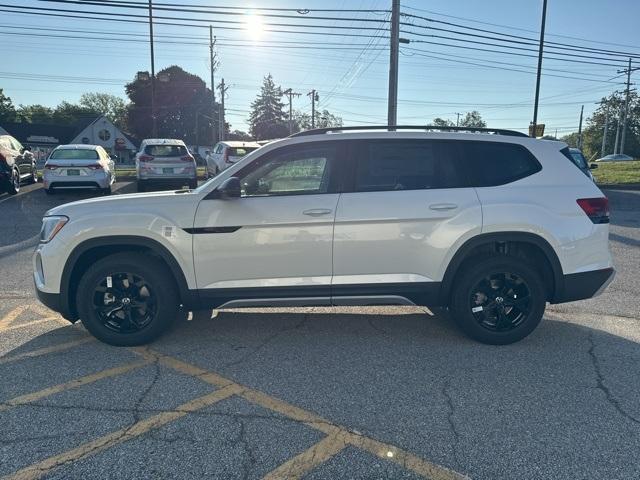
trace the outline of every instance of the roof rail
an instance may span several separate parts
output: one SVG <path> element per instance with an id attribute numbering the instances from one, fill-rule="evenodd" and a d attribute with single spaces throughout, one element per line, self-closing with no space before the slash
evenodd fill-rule
<path id="1" fill-rule="evenodd" d="M 347 131 L 376 130 L 390 131 L 403 130 L 421 130 L 430 131 L 453 132 L 483 133 L 507 136 L 529 137 L 526 133 L 511 130 L 473 127 L 447 127 L 428 125 L 398 125 L 394 126 L 382 125 L 380 126 L 357 126 L 333 127 L 314 129 L 303 131 L 290 135 L 289 138 L 296 137 Z"/>

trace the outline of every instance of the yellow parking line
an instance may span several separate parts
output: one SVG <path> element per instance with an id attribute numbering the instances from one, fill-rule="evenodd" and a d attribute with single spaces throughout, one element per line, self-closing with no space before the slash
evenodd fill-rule
<path id="1" fill-rule="evenodd" d="M 352 433 L 347 433 L 346 442 L 352 445 L 367 451 L 383 459 L 393 462 L 422 476 L 434 480 L 468 480 L 468 477 L 457 472 L 427 461 L 420 458 L 415 455 L 391 445 L 363 436 Z"/>
<path id="2" fill-rule="evenodd" d="M 263 477 L 263 480 L 296 480 L 337 454 L 347 446 L 343 434 L 340 432 L 328 436 L 305 451 L 281 465 Z"/>
<path id="3" fill-rule="evenodd" d="M 151 360 L 143 360 L 88 375 L 32 393 L 19 396 L 1 403 L 0 406 L 0 412 L 7 410 L 13 407 L 30 403 L 51 395 L 82 386 L 107 378 L 117 376 L 150 364 Z"/>
<path id="4" fill-rule="evenodd" d="M 49 317 L 41 319 L 15 325 L 9 326 L 1 330 L 4 332 L 14 330 L 49 322 L 55 321 L 59 323 L 61 319 L 58 317 Z M 72 325 L 68 322 L 64 322 L 70 325 Z"/>
<path id="5" fill-rule="evenodd" d="M 66 350 L 85 343 L 91 342 L 95 340 L 92 336 L 68 342 L 43 348 L 22 353 L 17 355 L 1 358 L 0 359 L 0 365 L 9 363 L 26 358 L 31 358 L 51 353 L 54 353 Z"/>
<path id="6" fill-rule="evenodd" d="M 422 459 L 415 455 L 391 445 L 386 444 L 362 435 L 358 435 L 315 414 L 259 391 L 238 384 L 217 374 L 166 355 L 145 348 L 135 350 L 142 354 L 155 356 L 159 362 L 184 374 L 194 376 L 217 386 L 224 385 L 237 388 L 241 397 L 264 408 L 281 414 L 295 421 L 304 423 L 309 426 L 327 434 L 327 441 L 316 444 L 316 450 L 312 448 L 298 456 L 298 459 L 293 466 L 293 459 L 279 467 L 285 470 L 290 467 L 294 478 L 299 478 L 294 475 L 296 471 L 305 472 L 315 467 L 310 462 L 314 461 L 313 452 L 327 455 L 339 446 L 341 441 L 367 451 L 381 458 L 398 464 L 426 478 L 430 478 L 434 480 L 462 480 L 468 477 L 446 468 Z"/>
<path id="7" fill-rule="evenodd" d="M 238 386 L 229 386 L 182 404 L 174 410 L 160 413 L 140 421 L 129 427 L 124 428 L 106 435 L 68 451 L 48 458 L 37 463 L 24 468 L 4 478 L 14 480 L 27 480 L 38 479 L 45 475 L 55 468 L 67 463 L 76 461 L 137 437 L 151 430 L 156 429 L 168 423 L 178 419 L 190 413 L 214 404 L 239 392 Z"/>
<path id="8" fill-rule="evenodd" d="M 26 305 L 20 305 L 12 310 L 1 319 L 0 320 L 0 330 L 4 330 L 20 315 L 29 307 Z"/>

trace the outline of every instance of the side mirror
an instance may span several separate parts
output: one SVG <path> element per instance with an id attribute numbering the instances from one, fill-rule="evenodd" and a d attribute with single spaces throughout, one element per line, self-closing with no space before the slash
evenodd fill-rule
<path id="1" fill-rule="evenodd" d="M 592 163 L 589 165 L 589 169 L 592 170 L 596 169 L 598 168 L 598 164 L 594 163 Z"/>
<path id="2" fill-rule="evenodd" d="M 239 178 L 235 177 L 231 177 L 226 180 L 217 188 L 216 192 L 218 192 L 218 198 L 239 198 L 241 195 L 241 186 Z"/>

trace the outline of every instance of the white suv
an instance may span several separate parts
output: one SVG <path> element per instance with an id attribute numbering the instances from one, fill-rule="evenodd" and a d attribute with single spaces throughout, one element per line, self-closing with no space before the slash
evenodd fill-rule
<path id="1" fill-rule="evenodd" d="M 225 141 L 217 143 L 214 147 L 213 152 L 208 155 L 206 159 L 207 166 L 206 175 L 212 177 L 236 163 L 249 153 L 258 149 L 261 145 L 255 142 L 239 141 Z"/>
<path id="2" fill-rule="evenodd" d="M 87 329 L 104 342 L 121 346 L 147 343 L 166 330 L 182 310 L 267 306 L 398 305 L 447 305 L 459 326 L 470 336 L 484 343 L 505 344 L 520 340 L 534 330 L 542 318 L 546 302 L 559 303 L 592 297 L 602 291 L 615 275 L 608 246 L 608 202 L 600 190 L 573 163 L 565 143 L 534 140 L 515 132 L 495 130 L 481 132 L 433 131 L 353 131 L 320 130 L 305 132 L 264 146 L 193 191 L 161 192 L 141 196 L 136 194 L 86 200 L 55 207 L 44 217 L 40 244 L 34 255 L 34 277 L 39 300 L 71 321 L 81 318 Z"/>
<path id="3" fill-rule="evenodd" d="M 170 185 L 181 187 L 186 185 L 193 189 L 197 187 L 197 170 L 195 158 L 189 152 L 184 142 L 176 139 L 144 139 L 141 144 L 140 149 L 135 158 L 137 182 L 137 190 L 140 192 L 147 191 L 151 186 Z"/>

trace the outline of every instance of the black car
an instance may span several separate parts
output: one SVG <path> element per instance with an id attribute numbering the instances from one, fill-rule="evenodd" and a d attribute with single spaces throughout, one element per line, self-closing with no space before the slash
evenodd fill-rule
<path id="1" fill-rule="evenodd" d="M 0 193 L 7 192 L 10 194 L 18 194 L 21 182 L 25 181 L 29 183 L 33 183 L 37 182 L 37 174 L 36 161 L 29 147 L 23 147 L 14 137 L 7 135 L 0 135 Z"/>

